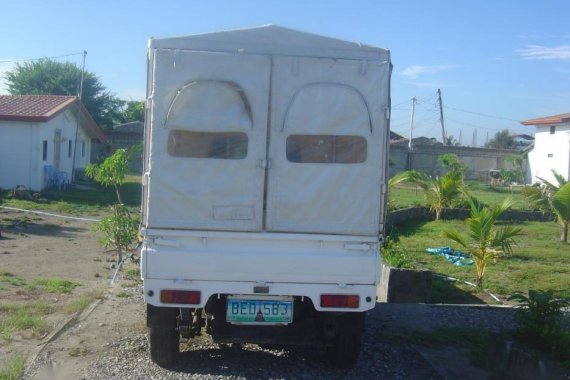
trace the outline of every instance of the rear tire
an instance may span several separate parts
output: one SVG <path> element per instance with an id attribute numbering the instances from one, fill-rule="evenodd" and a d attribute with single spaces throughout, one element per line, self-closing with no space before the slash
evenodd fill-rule
<path id="1" fill-rule="evenodd" d="M 162 367 L 169 367 L 176 363 L 179 352 L 180 334 L 178 325 L 180 310 L 176 308 L 157 307 L 147 304 L 147 325 L 149 329 L 150 357 L 153 362 Z"/>
<path id="2" fill-rule="evenodd" d="M 176 329 L 167 328 L 159 326 L 149 327 L 150 352 L 151 360 L 158 365 L 166 368 L 171 366 L 176 363 L 179 352 L 179 343 L 180 335 Z"/>
<path id="3" fill-rule="evenodd" d="M 364 330 L 364 313 L 356 313 L 353 315 L 348 315 L 340 317 L 337 335 L 334 339 L 331 346 L 326 348 L 326 355 L 329 362 L 333 366 L 339 368 L 349 368 L 354 367 L 358 360 L 361 348 L 363 330 Z"/>

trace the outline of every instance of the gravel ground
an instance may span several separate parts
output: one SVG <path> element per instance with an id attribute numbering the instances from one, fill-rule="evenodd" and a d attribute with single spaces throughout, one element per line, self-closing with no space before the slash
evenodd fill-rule
<path id="1" fill-rule="evenodd" d="M 251 344 L 235 345 L 220 345 L 212 342 L 208 335 L 182 343 L 179 366 L 168 370 L 158 367 L 149 360 L 147 335 L 141 331 L 126 333 L 107 343 L 99 355 L 75 377 L 83 380 L 130 379 L 319 379 L 342 378 L 406 379 L 441 379 L 450 378 L 423 353 L 412 345 L 400 342 L 390 342 L 385 332 L 396 332 L 431 331 L 441 326 L 449 326 L 483 328 L 493 331 L 503 331 L 513 328 L 512 309 L 503 307 L 474 306 L 452 306 L 397 304 L 379 304 L 368 314 L 366 330 L 359 362 L 355 368 L 348 370 L 333 369 L 328 365 L 322 348 L 315 346 L 297 346 L 284 348 L 266 347 Z M 50 370 L 58 360 L 52 350 L 46 349 L 27 372 L 26 378 L 41 379 L 61 378 Z M 124 289 L 133 296 L 113 301 L 126 305 L 140 303 L 143 311 L 141 288 Z M 464 379 L 479 379 L 480 373 L 465 377 L 471 369 L 461 367 L 459 371 Z M 469 365 L 466 359 L 461 365 Z M 142 312 L 139 319 L 145 319 Z"/>

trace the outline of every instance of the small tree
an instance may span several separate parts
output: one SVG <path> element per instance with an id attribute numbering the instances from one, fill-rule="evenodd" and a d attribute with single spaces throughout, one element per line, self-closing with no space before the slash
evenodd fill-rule
<path id="1" fill-rule="evenodd" d="M 514 238 L 522 232 L 521 228 L 509 226 L 497 228 L 495 224 L 498 218 L 507 210 L 512 206 L 513 202 L 510 198 L 505 199 L 501 205 L 490 208 L 484 208 L 478 201 L 471 197 L 467 197 L 470 204 L 471 212 L 470 216 L 466 221 L 468 228 L 468 238 L 472 241 L 468 241 L 464 235 L 456 231 L 444 231 L 445 236 L 459 244 L 470 254 L 476 265 L 477 278 L 476 283 L 479 288 L 483 288 L 483 280 L 486 268 L 491 262 L 495 262 L 500 257 L 512 253 L 512 248 L 515 243 Z"/>
<path id="2" fill-rule="evenodd" d="M 445 154 L 438 156 L 438 161 L 441 166 L 449 170 L 449 172 L 453 173 L 453 176 L 459 179 L 463 180 L 466 167 L 464 163 L 463 163 L 457 155 L 449 153 L 450 154 Z"/>
<path id="3" fill-rule="evenodd" d="M 425 197 L 431 210 L 435 212 L 436 220 L 440 220 L 443 209 L 451 206 L 453 201 L 460 196 L 464 185 L 462 177 L 458 177 L 457 173 L 450 171 L 446 175 L 434 179 L 430 177 L 417 181 L 418 185 L 424 190 Z"/>
<path id="4" fill-rule="evenodd" d="M 100 164 L 90 164 L 85 168 L 86 175 L 101 184 L 108 187 L 113 186 L 115 190 L 117 198 L 117 203 L 113 204 L 113 215 L 105 218 L 95 225 L 95 230 L 101 231 L 104 236 L 101 240 L 102 244 L 106 247 L 111 246 L 115 248 L 117 252 L 117 263 L 120 264 L 123 259 L 123 252 L 127 252 L 137 239 L 138 223 L 130 214 L 127 207 L 123 203 L 120 194 L 119 187 L 124 183 L 129 163 L 129 153 L 124 149 L 118 149 L 112 156 L 108 157 Z"/>
<path id="5" fill-rule="evenodd" d="M 539 185 L 525 188 L 523 193 L 532 207 L 541 211 L 553 213 L 556 217 L 561 226 L 561 235 L 560 240 L 567 243 L 568 229 L 568 225 L 570 221 L 570 195 L 569 182 L 560 174 L 553 170 L 552 171 L 557 183 L 553 183 L 539 177 L 540 183 Z"/>
<path id="6" fill-rule="evenodd" d="M 565 243 L 567 243 L 568 237 L 568 226 L 570 222 L 570 183 L 566 183 L 554 194 L 552 202 L 552 206 L 554 211 L 561 226 L 561 235 L 560 240 Z"/>
<path id="7" fill-rule="evenodd" d="M 113 186 L 117 196 L 118 203 L 122 204 L 123 203 L 120 195 L 119 188 L 125 181 L 125 176 L 128 170 L 129 162 L 129 155 L 126 149 L 118 149 L 114 154 L 108 157 L 100 164 L 89 164 L 85 169 L 86 175 L 106 187 Z"/>

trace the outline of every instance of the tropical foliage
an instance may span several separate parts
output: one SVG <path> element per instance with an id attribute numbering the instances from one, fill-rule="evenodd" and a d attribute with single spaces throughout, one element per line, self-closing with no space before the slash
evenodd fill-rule
<path id="1" fill-rule="evenodd" d="M 556 182 L 551 182 L 539 177 L 540 183 L 534 186 L 527 187 L 523 191 L 530 205 L 535 209 L 554 214 L 561 226 L 561 235 L 560 240 L 567 243 L 568 231 L 568 225 L 570 221 L 570 188 L 569 184 L 562 175 L 552 170 Z"/>
<path id="2" fill-rule="evenodd" d="M 118 149 L 112 156 L 108 157 L 100 164 L 89 164 L 85 170 L 86 175 L 104 186 L 113 186 L 115 190 L 118 202 L 113 205 L 113 215 L 104 218 L 95 225 L 95 230 L 102 232 L 104 236 L 101 242 L 104 246 L 111 246 L 115 248 L 117 252 L 117 262 L 120 264 L 123 258 L 123 253 L 129 250 L 133 243 L 137 241 L 138 223 L 137 218 L 133 218 L 124 204 L 123 204 L 119 190 L 119 186 L 124 183 L 129 164 L 129 154 L 127 150 L 123 149 Z"/>
<path id="3" fill-rule="evenodd" d="M 466 221 L 468 231 L 466 236 L 460 232 L 454 231 L 444 231 L 444 235 L 458 244 L 469 253 L 475 264 L 477 275 L 476 283 L 478 287 L 483 288 L 483 280 L 487 266 L 502 256 L 511 254 L 515 243 L 515 237 L 521 233 L 521 228 L 510 226 L 497 227 L 495 224 L 500 216 L 512 206 L 512 201 L 509 197 L 500 205 L 490 208 L 484 208 L 475 198 L 467 197 L 471 210 L 470 216 Z"/>

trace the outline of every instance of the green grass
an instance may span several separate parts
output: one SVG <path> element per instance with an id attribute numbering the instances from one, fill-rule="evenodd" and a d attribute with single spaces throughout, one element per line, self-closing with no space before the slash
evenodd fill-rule
<path id="1" fill-rule="evenodd" d="M 140 269 L 135 267 L 136 268 L 126 268 L 124 272 L 124 278 L 127 280 L 136 281 L 140 281 Z"/>
<path id="2" fill-rule="evenodd" d="M 9 272 L 2 270 L 0 270 L 0 287 L 6 289 L 6 286 L 9 285 L 17 287 L 19 287 L 23 286 L 27 284 L 25 280 Z"/>
<path id="3" fill-rule="evenodd" d="M 7 360 L 6 364 L 0 369 L 0 380 L 15 380 L 19 379 L 23 375 L 25 364 L 25 359 L 21 356 L 17 355 Z"/>
<path id="4" fill-rule="evenodd" d="M 71 300 L 63 309 L 64 312 L 68 314 L 72 314 L 80 312 L 87 308 L 95 298 L 92 294 L 87 294 Z"/>
<path id="5" fill-rule="evenodd" d="M 476 182 L 467 182 L 466 187 L 469 193 L 488 206 L 498 205 L 507 197 L 511 197 L 514 201 L 513 209 L 518 210 L 525 210 L 529 209 L 527 201 L 521 192 L 521 188 L 514 188 L 512 192 L 509 187 L 490 186 L 486 184 L 480 184 Z M 399 184 L 389 191 L 389 198 L 392 208 L 396 209 L 417 206 L 427 206 L 424 196 L 423 190 L 418 186 L 411 184 Z"/>
<path id="6" fill-rule="evenodd" d="M 7 341 L 11 341 L 12 333 L 16 331 L 30 330 L 36 335 L 41 335 L 49 330 L 44 317 L 52 312 L 53 308 L 45 302 L 28 302 L 23 304 L 17 303 L 0 303 L 0 335 Z"/>
<path id="7" fill-rule="evenodd" d="M 37 279 L 29 286 L 30 290 L 35 288 L 39 288 L 48 292 L 49 293 L 69 293 L 78 286 L 81 284 L 70 281 L 61 279 Z"/>
<path id="8" fill-rule="evenodd" d="M 113 188 L 109 187 L 103 187 L 93 183 L 93 189 L 88 190 L 72 189 L 60 192 L 54 189 L 47 189 L 41 192 L 41 198 L 45 198 L 47 202 L 37 202 L 14 199 L 10 198 L 11 190 L 0 190 L 0 203 L 5 206 L 13 207 L 32 210 L 41 210 L 72 215 L 97 215 L 110 212 L 110 208 L 116 201 L 116 194 Z M 120 187 L 120 191 L 123 202 L 133 211 L 137 213 L 140 206 L 141 194 L 141 187 L 140 176 L 128 175 L 124 185 Z"/>
<path id="9" fill-rule="evenodd" d="M 128 292 L 124 290 L 122 290 L 116 294 L 116 297 L 123 298 L 130 298 L 132 296 L 131 293 Z"/>
<path id="10" fill-rule="evenodd" d="M 526 293 L 529 289 L 544 290 L 552 290 L 557 297 L 570 297 L 570 288 L 569 284 L 570 272 L 570 245 L 559 242 L 560 226 L 553 222 L 519 222 L 515 224 L 522 228 L 522 235 L 516 238 L 517 243 L 512 256 L 501 258 L 495 263 L 490 264 L 485 275 L 484 287 L 492 293 L 504 296 L 508 296 L 516 292 Z M 425 222 L 414 221 L 395 227 L 391 236 L 398 241 L 398 245 L 406 252 L 406 257 L 411 260 L 416 268 L 425 268 L 440 274 L 468 281 L 475 282 L 476 274 L 474 266 L 460 267 L 452 265 L 440 256 L 433 256 L 426 253 L 425 249 L 429 247 L 449 246 L 458 249 L 451 241 L 443 236 L 443 230 L 452 229 L 466 232 L 464 221 L 450 221 L 442 220 Z M 434 294 L 443 297 L 450 289 L 438 283 L 439 289 L 434 287 Z"/>

